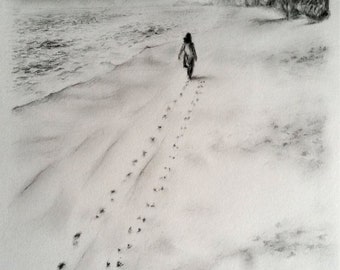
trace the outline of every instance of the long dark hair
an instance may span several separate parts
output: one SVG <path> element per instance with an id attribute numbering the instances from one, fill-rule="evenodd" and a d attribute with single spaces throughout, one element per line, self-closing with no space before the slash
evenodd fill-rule
<path id="1" fill-rule="evenodd" d="M 184 42 L 189 44 L 192 43 L 192 38 L 190 33 L 187 33 L 183 40 L 184 40 Z"/>

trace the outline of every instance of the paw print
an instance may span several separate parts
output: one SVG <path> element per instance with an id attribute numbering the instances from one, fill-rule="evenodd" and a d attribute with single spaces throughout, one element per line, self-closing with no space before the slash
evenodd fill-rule
<path id="1" fill-rule="evenodd" d="M 59 270 L 64 269 L 66 267 L 66 263 L 65 262 L 61 262 L 61 264 L 60 262 L 57 268 Z"/>
<path id="2" fill-rule="evenodd" d="M 74 246 L 78 245 L 78 241 L 81 235 L 81 232 L 79 232 L 75 234 L 73 238 L 73 246 Z"/>

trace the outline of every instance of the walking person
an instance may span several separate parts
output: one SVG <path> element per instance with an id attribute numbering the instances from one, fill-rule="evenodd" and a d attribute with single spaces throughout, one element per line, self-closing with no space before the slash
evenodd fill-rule
<path id="1" fill-rule="evenodd" d="M 192 38 L 190 33 L 187 33 L 183 40 L 184 41 L 179 53 L 178 58 L 180 60 L 182 54 L 184 53 L 183 60 L 183 67 L 186 68 L 187 68 L 187 74 L 189 79 L 193 78 L 192 77 L 195 61 L 197 61 L 197 56 L 194 44 L 192 41 Z"/>

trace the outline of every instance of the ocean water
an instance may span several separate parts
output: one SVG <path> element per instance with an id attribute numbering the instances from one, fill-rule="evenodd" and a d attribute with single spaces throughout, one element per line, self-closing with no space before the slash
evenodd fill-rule
<path id="1" fill-rule="evenodd" d="M 180 45 L 183 36 L 189 31 L 193 33 L 202 32 L 214 27 L 217 8 L 212 6 L 189 5 L 178 5 L 142 6 L 136 7 L 125 7 L 113 6 L 109 7 L 53 8 L 26 9 L 22 8 L 13 11 L 14 21 L 12 43 L 12 60 L 13 88 L 11 92 L 14 96 L 15 102 L 14 106 L 24 104 L 43 97 L 51 93 L 56 92 L 70 85 L 85 81 L 113 69 L 118 65 L 128 60 L 147 46 L 153 46 L 173 41 L 177 41 Z"/>

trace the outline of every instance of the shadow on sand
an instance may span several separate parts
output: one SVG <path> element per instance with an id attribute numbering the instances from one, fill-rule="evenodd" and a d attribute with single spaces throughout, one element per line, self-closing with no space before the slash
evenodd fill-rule
<path id="1" fill-rule="evenodd" d="M 193 75 L 191 79 L 192 80 L 207 80 L 212 78 L 209 76 L 197 76 Z"/>
<path id="2" fill-rule="evenodd" d="M 268 24 L 281 23 L 284 21 L 288 21 L 287 20 L 286 18 L 279 18 L 275 19 L 256 19 L 252 20 L 252 22 L 257 24 L 260 25 Z"/>

